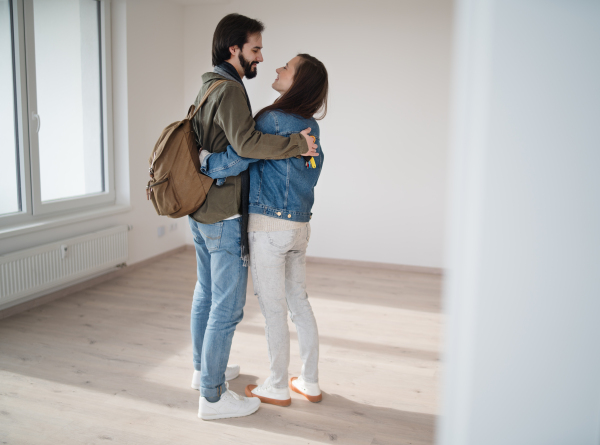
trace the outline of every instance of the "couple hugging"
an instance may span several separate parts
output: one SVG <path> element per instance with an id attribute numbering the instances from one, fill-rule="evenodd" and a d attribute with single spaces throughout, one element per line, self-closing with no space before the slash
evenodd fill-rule
<path id="1" fill-rule="evenodd" d="M 318 382 L 319 343 L 317 325 L 306 293 L 305 276 L 305 255 L 310 236 L 310 220 L 315 188 L 323 163 L 318 124 L 313 116 L 320 111 L 326 112 L 328 88 L 327 71 L 322 63 L 310 55 L 300 54 L 276 70 L 277 77 L 272 86 L 280 95 L 276 101 L 258 112 L 254 118 L 242 79 L 256 77 L 258 63 L 262 62 L 262 22 L 237 14 L 229 14 L 219 22 L 213 37 L 212 60 L 214 72 L 204 73 L 196 106 L 214 82 L 223 81 L 210 95 L 192 122 L 200 147 L 201 172 L 217 180 L 208 192 L 205 203 L 188 218 L 195 242 L 198 280 L 194 292 L 191 314 L 191 325 L 194 371 L 191 387 L 200 390 L 199 417 L 205 420 L 245 416 L 256 412 L 262 402 L 283 406 L 291 405 L 290 389 L 316 403 L 322 398 Z M 229 390 L 226 381 L 239 376 L 239 366 L 227 364 L 236 325 L 243 319 L 249 265 L 255 290 L 266 323 L 265 328 L 270 364 L 270 376 L 259 385 L 247 385 L 244 397 Z M 287 311 L 296 326 L 303 365 L 300 375 L 289 380 L 290 338 L 287 321 Z"/>

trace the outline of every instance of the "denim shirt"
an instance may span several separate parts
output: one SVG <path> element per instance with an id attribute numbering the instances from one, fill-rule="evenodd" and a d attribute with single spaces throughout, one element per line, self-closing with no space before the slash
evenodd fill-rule
<path id="1" fill-rule="evenodd" d="M 225 152 L 209 154 L 204 160 L 201 167 L 203 173 L 217 180 L 216 186 L 222 185 L 228 176 L 235 176 L 249 168 L 250 182 L 249 213 L 260 214 L 281 219 L 300 222 L 308 222 L 312 216 L 311 210 L 314 202 L 314 191 L 323 165 L 324 157 L 320 142 L 319 126 L 314 118 L 307 119 L 277 111 L 270 111 L 261 116 L 256 123 L 256 131 L 288 137 L 309 127 L 316 140 L 318 156 L 314 158 L 316 168 L 308 167 L 303 157 L 278 160 L 262 160 L 239 157 L 230 144 Z"/>

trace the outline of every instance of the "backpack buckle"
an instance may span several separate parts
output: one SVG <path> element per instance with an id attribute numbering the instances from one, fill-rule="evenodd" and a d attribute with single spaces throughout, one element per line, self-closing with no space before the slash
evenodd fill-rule
<path id="1" fill-rule="evenodd" d="M 151 195 L 153 191 L 150 185 L 150 184 L 152 181 L 151 179 L 148 183 L 147 187 L 146 185 L 146 190 L 147 200 L 150 200 Z M 151 168 L 150 170 L 152 170 Z"/>

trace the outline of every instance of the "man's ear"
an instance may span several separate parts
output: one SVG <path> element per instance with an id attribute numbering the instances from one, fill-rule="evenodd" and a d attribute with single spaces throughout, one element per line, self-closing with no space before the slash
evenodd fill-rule
<path id="1" fill-rule="evenodd" d="M 235 56 L 237 56 L 239 50 L 239 46 L 238 45 L 234 45 L 234 46 L 229 47 L 229 50 L 232 57 Z"/>

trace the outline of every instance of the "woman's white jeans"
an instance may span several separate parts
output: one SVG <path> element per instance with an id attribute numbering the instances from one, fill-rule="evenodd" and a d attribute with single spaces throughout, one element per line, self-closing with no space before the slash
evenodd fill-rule
<path id="1" fill-rule="evenodd" d="M 251 269 L 255 293 L 266 321 L 265 330 L 270 361 L 271 383 L 275 388 L 287 388 L 289 360 L 290 362 L 290 337 L 287 316 L 288 310 L 291 319 L 296 325 L 302 363 L 302 376 L 306 382 L 318 383 L 318 364 L 319 348 L 317 324 L 306 291 L 306 250 L 310 236 L 310 224 L 294 230 L 271 232 L 249 232 L 251 263 Z"/>

